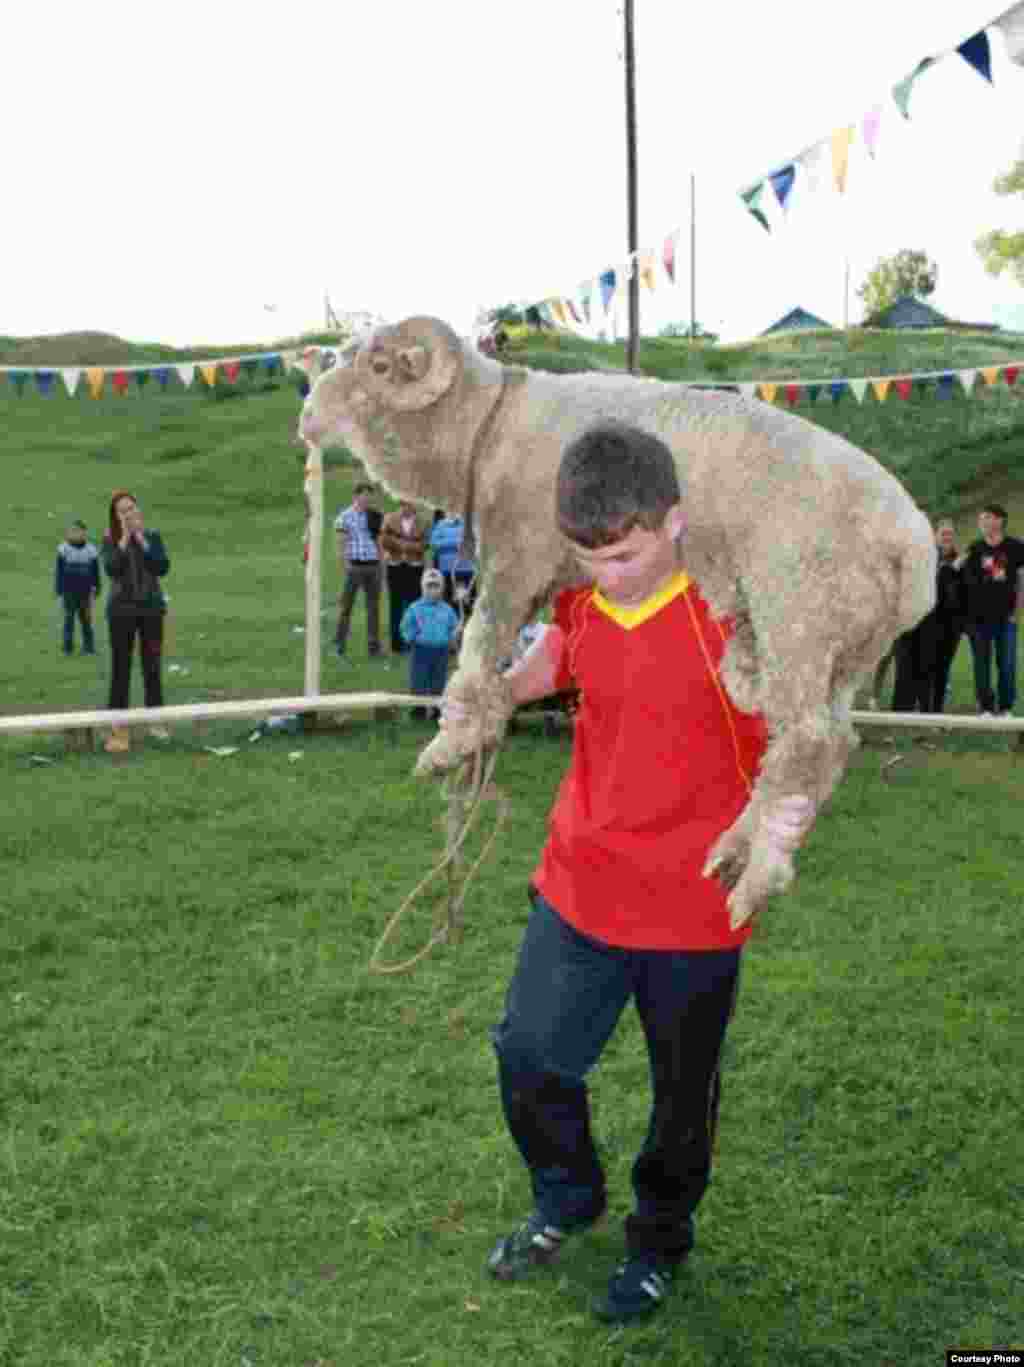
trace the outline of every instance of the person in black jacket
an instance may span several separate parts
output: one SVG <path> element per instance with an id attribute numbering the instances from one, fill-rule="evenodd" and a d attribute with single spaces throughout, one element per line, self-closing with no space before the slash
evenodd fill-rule
<path id="1" fill-rule="evenodd" d="M 1024 542 L 1006 534 L 1007 512 L 1000 504 L 988 504 L 979 513 L 978 524 L 982 535 L 956 563 L 963 573 L 967 599 L 967 627 L 972 651 L 977 708 L 982 715 L 1008 715 L 1012 712 L 1016 699 L 1017 609 L 1024 563 Z M 998 685 L 998 710 L 992 683 L 992 656 L 994 652 Z"/>
<path id="2" fill-rule="evenodd" d="M 110 502 L 109 531 L 105 534 L 101 554 L 102 563 L 111 583 L 107 606 L 112 662 L 109 708 L 122 709 L 129 706 L 131 662 L 135 638 L 139 637 L 145 706 L 158 707 L 163 705 L 161 671 L 164 618 L 167 605 L 159 580 L 169 571 L 170 563 L 159 532 L 145 528 L 142 513 L 133 495 L 125 490 L 115 490 Z M 110 753 L 122 753 L 131 749 L 128 728 L 113 727 L 104 747 Z M 164 727 L 152 727 L 150 734 L 159 739 L 170 738 Z"/>
<path id="3" fill-rule="evenodd" d="M 951 666 L 965 623 L 963 590 L 952 523 L 943 520 L 936 528 L 938 556 L 936 579 L 936 605 L 911 631 L 903 632 L 894 643 L 895 674 L 892 710 L 899 712 L 939 713 L 943 711 Z"/>

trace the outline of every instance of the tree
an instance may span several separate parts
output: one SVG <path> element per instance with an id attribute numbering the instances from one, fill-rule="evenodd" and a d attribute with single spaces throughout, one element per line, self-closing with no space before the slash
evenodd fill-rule
<path id="1" fill-rule="evenodd" d="M 974 245 L 981 258 L 987 272 L 995 277 L 1008 268 L 1014 281 L 1024 287 L 1024 232 L 1008 233 L 997 229 L 989 232 L 976 239 Z M 992 188 L 1000 195 L 1024 194 L 1024 158 L 1015 162 L 1009 171 L 995 180 Z"/>
<path id="2" fill-rule="evenodd" d="M 664 338 L 691 338 L 712 343 L 717 343 L 719 335 L 705 330 L 702 324 L 698 321 L 691 329 L 691 323 L 675 322 L 669 323 L 660 329 L 658 336 Z"/>
<path id="3" fill-rule="evenodd" d="M 899 298 L 908 294 L 924 298 L 933 292 L 937 284 L 938 266 L 922 251 L 903 249 L 892 257 L 879 259 L 856 293 L 864 302 L 866 316 L 871 317 L 887 308 Z"/>

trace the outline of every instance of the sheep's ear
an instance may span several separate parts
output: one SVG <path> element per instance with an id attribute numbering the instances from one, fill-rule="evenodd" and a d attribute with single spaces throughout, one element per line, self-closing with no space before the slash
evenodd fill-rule
<path id="1" fill-rule="evenodd" d="M 426 374 L 429 367 L 429 354 L 424 346 L 417 345 L 398 351 L 396 358 L 396 368 L 399 375 L 406 380 L 415 381 L 421 380 Z"/>

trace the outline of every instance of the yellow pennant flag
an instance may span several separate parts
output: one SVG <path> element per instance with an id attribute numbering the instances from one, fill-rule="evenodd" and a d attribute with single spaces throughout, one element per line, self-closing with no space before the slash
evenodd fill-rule
<path id="1" fill-rule="evenodd" d="M 891 385 L 891 379 L 885 378 L 871 380 L 872 389 L 876 398 L 880 401 L 884 401 Z"/>
<path id="2" fill-rule="evenodd" d="M 769 403 L 773 402 L 778 388 L 777 383 L 763 382 L 758 385 L 760 397 Z"/>
<path id="3" fill-rule="evenodd" d="M 105 370 L 100 367 L 93 367 L 85 369 L 85 376 L 92 398 L 97 399 L 101 397 L 104 388 Z"/>
<path id="4" fill-rule="evenodd" d="M 200 373 L 207 384 L 211 388 L 215 385 L 217 366 L 215 362 L 205 364 L 199 366 Z"/>
<path id="5" fill-rule="evenodd" d="M 853 125 L 833 131 L 831 138 L 832 157 L 834 182 L 837 190 L 841 195 L 845 189 L 850 147 L 853 136 Z"/>
<path id="6" fill-rule="evenodd" d="M 654 261 L 655 261 L 653 250 L 645 249 L 638 254 L 638 275 L 640 283 L 653 291 L 656 286 Z"/>
<path id="7" fill-rule="evenodd" d="M 999 367 L 985 367 L 980 370 L 980 372 L 989 386 L 993 386 L 997 383 L 999 371 Z"/>

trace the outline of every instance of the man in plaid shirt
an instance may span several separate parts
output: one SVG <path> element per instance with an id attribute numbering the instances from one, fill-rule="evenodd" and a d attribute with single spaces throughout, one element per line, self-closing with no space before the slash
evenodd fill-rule
<path id="1" fill-rule="evenodd" d="M 352 610 L 357 593 L 362 590 L 367 598 L 368 646 L 370 656 L 380 655 L 379 614 L 381 570 L 376 534 L 381 522 L 381 514 L 368 506 L 372 485 L 360 482 L 354 489 L 352 504 L 337 516 L 334 525 L 338 535 L 338 558 L 345 575 L 343 588 L 339 600 L 339 614 L 335 639 L 338 658 L 344 657 Z"/>

